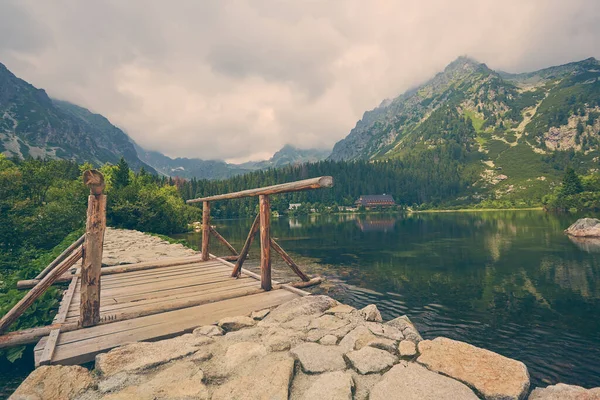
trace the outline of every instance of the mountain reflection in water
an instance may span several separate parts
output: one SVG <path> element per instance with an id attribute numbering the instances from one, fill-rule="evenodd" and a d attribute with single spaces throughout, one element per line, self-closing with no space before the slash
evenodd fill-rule
<path id="1" fill-rule="evenodd" d="M 501 212 L 445 213 L 402 215 L 345 215 L 311 216 L 289 220 L 285 218 L 274 219 L 272 229 L 279 242 L 306 272 L 326 276 L 329 282 L 316 289 L 358 308 L 376 302 L 386 320 L 407 313 L 426 338 L 444 336 L 481 346 L 527 363 L 534 386 L 561 382 L 589 387 L 600 385 L 600 242 L 569 239 L 563 232 L 579 215 L 552 215 L 539 211 L 508 211 Z M 215 220 L 218 230 L 237 248 L 241 248 L 253 220 Z M 275 279 L 295 279 L 280 260 L 274 257 Z M 255 245 L 247 262 L 248 268 L 256 268 L 259 248 Z M 192 242 L 200 243 L 200 234 L 182 235 Z M 226 254 L 226 249 L 215 249 L 215 253 Z"/>

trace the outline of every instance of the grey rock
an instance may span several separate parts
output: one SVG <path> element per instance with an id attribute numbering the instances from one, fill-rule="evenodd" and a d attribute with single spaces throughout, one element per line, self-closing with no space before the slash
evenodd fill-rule
<path id="1" fill-rule="evenodd" d="M 299 361 L 304 372 L 311 373 L 318 373 L 330 371 L 342 370 L 346 368 L 346 364 L 343 358 L 343 354 L 337 346 L 326 346 L 315 343 L 305 343 L 291 349 L 290 353 Z"/>
<path id="2" fill-rule="evenodd" d="M 337 343 L 338 338 L 334 335 L 326 335 L 319 340 L 319 344 L 320 343 L 324 345 L 336 345 Z"/>
<path id="3" fill-rule="evenodd" d="M 236 343 L 228 347 L 224 359 L 226 368 L 230 370 L 247 361 L 255 357 L 260 357 L 266 355 L 267 353 L 266 347 L 258 343 L 250 342 L 239 342 L 241 343 Z"/>
<path id="4" fill-rule="evenodd" d="M 277 307 L 268 314 L 263 321 L 268 322 L 279 322 L 281 323 L 290 321 L 301 316 L 309 316 L 320 315 L 330 308 L 339 304 L 336 301 L 327 296 L 323 296 L 310 296 L 300 297 Z"/>
<path id="5" fill-rule="evenodd" d="M 376 334 L 381 336 L 392 340 L 399 341 L 404 339 L 404 335 L 403 335 L 402 331 L 395 327 L 388 325 L 383 324 L 382 326 L 383 332 L 380 334 Z"/>
<path id="6" fill-rule="evenodd" d="M 395 318 L 392 320 L 385 323 L 385 325 L 390 326 L 397 329 L 401 331 L 405 338 L 414 342 L 417 343 L 423 340 L 421 336 L 418 332 L 414 325 L 406 315 Z"/>
<path id="7" fill-rule="evenodd" d="M 220 327 L 227 332 L 236 331 L 245 328 L 252 327 L 257 323 L 252 318 L 245 316 L 236 316 L 234 317 L 228 317 L 221 319 L 218 323 L 219 327 Z"/>
<path id="8" fill-rule="evenodd" d="M 559 383 L 559 384 L 546 387 L 547 388 L 537 388 L 532 391 L 529 397 L 529 400 L 600 400 L 600 387 L 588 389 L 578 386 Z"/>
<path id="9" fill-rule="evenodd" d="M 346 356 L 356 370 L 361 374 L 366 374 L 380 372 L 392 366 L 397 360 L 397 358 L 386 351 L 367 346 L 359 350 L 347 353 Z"/>
<path id="10" fill-rule="evenodd" d="M 396 354 L 397 352 L 397 342 L 393 340 L 381 337 L 377 337 L 369 342 L 368 341 L 368 346 L 383 350 L 388 352 L 392 354 Z"/>
<path id="11" fill-rule="evenodd" d="M 508 358 L 496 353 L 461 342 L 441 337 L 431 340 L 421 341 L 418 345 L 419 356 L 416 361 L 433 371 L 438 372 L 462 382 L 475 389 L 487 399 L 510 400 L 522 399 L 529 389 L 530 381 L 527 367 L 521 362 Z"/>
<path id="12" fill-rule="evenodd" d="M 322 400 L 352 400 L 352 390 L 354 386 L 354 382 L 351 374 L 347 372 L 337 371 L 322 374 L 311 387 L 307 390 L 302 398 L 304 400 L 313 400 L 317 399 Z"/>
<path id="13" fill-rule="evenodd" d="M 565 231 L 568 235 L 578 237 L 600 237 L 600 220 L 593 218 L 583 218 L 578 220 L 568 228 Z"/>
<path id="14" fill-rule="evenodd" d="M 88 370 L 79 366 L 41 366 L 33 371 L 20 385 L 10 398 L 16 400 L 40 400 L 71 399 L 82 393 L 94 385 L 94 379 Z"/>
<path id="15" fill-rule="evenodd" d="M 417 353 L 417 349 L 416 344 L 412 341 L 408 340 L 404 340 L 399 343 L 398 350 L 401 357 L 414 357 Z"/>
<path id="16" fill-rule="evenodd" d="M 251 318 L 255 320 L 261 320 L 265 318 L 270 312 L 272 310 L 268 309 L 262 309 L 264 310 L 255 311 L 251 313 Z"/>
<path id="17" fill-rule="evenodd" d="M 442 399 L 463 400 L 478 400 L 478 397 L 465 385 L 455 380 L 430 371 L 419 365 L 412 363 L 408 363 L 403 361 L 393 367 L 388 372 L 384 374 L 382 380 L 373 387 L 370 393 L 369 400 L 438 400 Z"/>
<path id="18" fill-rule="evenodd" d="M 213 357 L 213 353 L 209 350 L 205 348 L 202 348 L 199 350 L 191 356 L 189 358 L 190 361 L 199 362 L 207 361 Z"/>
<path id="19" fill-rule="evenodd" d="M 370 342 L 376 339 L 377 337 L 371 333 L 369 329 L 362 325 L 358 326 L 347 334 L 340 342 L 338 346 L 341 348 L 344 353 L 355 350 L 358 350 L 365 346 Z"/>
<path id="20" fill-rule="evenodd" d="M 273 353 L 261 359 L 249 369 L 216 388 L 213 393 L 212 400 L 252 399 L 287 400 L 289 395 L 289 387 L 293 376 L 294 360 L 290 357 L 282 353 Z"/>
<path id="21" fill-rule="evenodd" d="M 345 304 L 341 304 L 339 305 L 331 308 L 324 312 L 327 314 L 347 314 L 352 313 L 357 311 L 355 308 Z"/>
<path id="22" fill-rule="evenodd" d="M 226 333 L 224 337 L 226 341 L 255 341 L 263 334 L 263 329 L 255 327 L 256 328 L 251 328 L 243 329 Z"/>
<path id="23" fill-rule="evenodd" d="M 219 326 L 213 325 L 205 325 L 194 329 L 193 333 L 196 335 L 202 335 L 210 337 L 219 336 L 223 335 L 223 331 Z"/>
<path id="24" fill-rule="evenodd" d="M 366 321 L 379 322 L 383 322 L 382 317 L 376 305 L 372 304 L 367 306 L 360 310 L 360 312 L 363 317 Z"/>

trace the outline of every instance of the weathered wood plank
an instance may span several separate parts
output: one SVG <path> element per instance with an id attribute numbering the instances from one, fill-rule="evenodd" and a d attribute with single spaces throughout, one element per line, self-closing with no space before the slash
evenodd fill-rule
<path id="1" fill-rule="evenodd" d="M 270 235 L 270 219 L 271 215 L 270 200 L 267 195 L 259 195 L 260 235 L 261 257 L 260 267 L 261 271 L 261 286 L 264 290 L 268 291 L 272 289 L 271 274 Z"/>
<path id="2" fill-rule="evenodd" d="M 298 266 L 293 260 L 277 242 L 271 237 L 270 242 L 271 247 L 277 252 L 288 265 L 304 282 L 309 282 L 310 278 L 302 272 Z"/>
<path id="3" fill-rule="evenodd" d="M 247 238 L 241 251 L 237 261 L 232 272 L 231 277 L 239 277 L 244 262 L 248 255 L 251 245 L 258 230 L 260 222 L 260 214 L 256 216 L 256 217 L 252 225 Z"/>
<path id="4" fill-rule="evenodd" d="M 53 363 L 66 364 L 76 364 L 83 363 L 93 360 L 96 354 L 106 351 L 123 344 L 135 341 L 156 340 L 175 336 L 190 331 L 199 326 L 214 323 L 225 316 L 242 315 L 247 314 L 256 309 L 270 307 L 283 303 L 297 297 L 297 295 L 281 290 L 275 290 L 267 293 L 263 293 L 211 303 L 189 308 L 138 318 L 134 320 L 122 321 L 61 334 L 53 359 Z"/>
<path id="5" fill-rule="evenodd" d="M 305 190 L 323 188 L 328 188 L 333 186 L 333 179 L 330 175 L 321 177 L 286 183 L 265 187 L 246 190 L 237 192 L 218 195 L 195 199 L 187 200 L 187 204 L 210 201 L 232 199 L 265 195 L 271 195 L 281 193 L 300 191 Z"/>
<path id="6" fill-rule="evenodd" d="M 60 329 L 58 328 L 51 331 L 47 339 L 46 344 L 43 350 L 39 359 L 36 364 L 36 367 L 42 365 L 47 365 L 51 363 L 52 357 L 59 337 Z"/>

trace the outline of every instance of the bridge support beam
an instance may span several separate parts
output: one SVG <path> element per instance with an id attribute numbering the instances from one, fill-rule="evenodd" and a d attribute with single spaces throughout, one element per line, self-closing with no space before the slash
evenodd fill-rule
<path id="1" fill-rule="evenodd" d="M 88 203 L 85 238 L 83 248 L 83 259 L 81 269 L 81 285 L 80 316 L 79 321 L 81 326 L 86 327 L 97 325 L 100 320 L 100 290 L 101 264 L 102 260 L 104 235 L 106 227 L 106 197 L 103 193 L 104 185 L 104 177 L 99 171 L 93 170 L 84 171 L 83 180 L 90 190 L 90 194 L 88 198 Z"/>
<path id="2" fill-rule="evenodd" d="M 210 203 L 207 201 L 203 201 L 202 225 L 202 243 L 201 252 L 202 260 L 205 261 L 209 260 L 209 251 L 210 229 Z"/>
<path id="3" fill-rule="evenodd" d="M 260 227 L 260 235 L 261 257 L 261 286 L 263 290 L 268 291 L 272 289 L 271 272 L 271 255 L 270 251 L 271 247 L 270 228 L 270 219 L 271 215 L 270 200 L 268 195 L 259 195 Z"/>

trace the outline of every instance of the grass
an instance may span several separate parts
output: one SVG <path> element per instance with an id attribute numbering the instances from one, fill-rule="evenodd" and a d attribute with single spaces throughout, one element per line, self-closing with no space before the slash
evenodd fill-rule
<path id="1" fill-rule="evenodd" d="M 465 109 L 463 112 L 464 115 L 471 119 L 472 123 L 473 126 L 476 132 L 478 133 L 483 132 L 482 127 L 485 121 L 484 119 L 478 116 L 475 112 L 471 110 Z"/>

